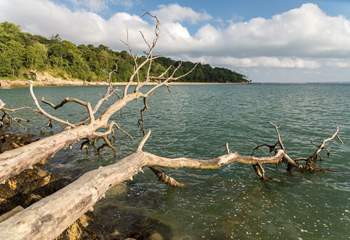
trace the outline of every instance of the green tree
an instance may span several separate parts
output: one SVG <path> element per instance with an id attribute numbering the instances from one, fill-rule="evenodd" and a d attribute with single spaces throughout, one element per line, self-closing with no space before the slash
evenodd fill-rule
<path id="1" fill-rule="evenodd" d="M 3 76 L 18 76 L 20 70 L 23 65 L 25 47 L 22 44 L 13 40 L 9 40 L 6 44 L 2 43 L 0 43 L 0 75 Z"/>
<path id="2" fill-rule="evenodd" d="M 25 57 L 25 63 L 26 67 L 33 69 L 41 70 L 45 68 L 47 63 L 47 53 L 48 51 L 46 46 L 45 45 L 38 42 L 37 42 L 32 45 L 27 47 L 27 49 Z"/>

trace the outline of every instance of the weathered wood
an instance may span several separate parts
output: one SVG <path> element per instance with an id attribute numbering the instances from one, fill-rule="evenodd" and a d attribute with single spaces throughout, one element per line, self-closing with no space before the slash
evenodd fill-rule
<path id="1" fill-rule="evenodd" d="M 105 193 L 112 187 L 125 181 L 130 180 L 145 167 L 181 168 L 202 169 L 218 169 L 226 165 L 236 163 L 245 164 L 255 166 L 259 177 L 265 178 L 263 164 L 277 164 L 284 162 L 291 166 L 299 168 L 304 168 L 305 166 L 297 164 L 287 153 L 284 149 L 275 149 L 275 155 L 266 157 L 243 156 L 236 152 L 230 152 L 227 145 L 227 154 L 208 160 L 196 159 L 183 157 L 179 158 L 170 158 L 159 156 L 143 151 L 143 147 L 150 136 L 150 130 L 144 137 L 140 143 L 136 152 L 126 157 L 114 164 L 96 169 L 86 173 L 75 181 L 57 192 L 43 199 L 3 222 L 0 225 L 0 239 L 16 240 L 23 239 L 53 239 L 58 236 L 81 216 L 88 211 L 93 209 L 93 207 L 98 200 L 104 197 Z M 338 136 L 339 128 L 336 131 L 330 138 L 325 139 L 315 152 L 320 155 L 320 149 L 325 147 L 327 143 L 333 140 Z M 282 146 L 282 139 L 278 132 L 278 140 Z"/>
<path id="2" fill-rule="evenodd" d="M 0 110 L 4 108 L 5 107 L 5 103 L 0 99 Z"/>
<path id="3" fill-rule="evenodd" d="M 305 159 L 306 162 L 304 166 L 304 170 L 313 171 L 323 170 L 315 163 L 321 158 L 320 156 L 321 152 L 325 150 L 329 155 L 329 153 L 327 149 L 327 144 L 332 141 L 336 139 L 337 139 L 342 143 L 343 143 L 340 137 L 339 136 L 339 132 L 340 130 L 338 126 L 334 134 L 328 138 L 324 139 L 317 147 L 314 151 L 309 157 Z"/>
<path id="4" fill-rule="evenodd" d="M 0 223 L 8 219 L 18 213 L 22 211 L 23 210 L 25 209 L 21 206 L 16 206 L 18 207 L 13 208 L 11 211 L 7 212 L 6 213 L 1 215 L 0 218 Z"/>
<path id="5" fill-rule="evenodd" d="M 105 113 L 98 119 L 87 125 L 83 125 L 68 129 L 49 137 L 44 138 L 40 140 L 18 148 L 13 150 L 7 151 L 1 154 L 0 155 L 0 183 L 20 173 L 24 170 L 31 167 L 36 164 L 44 161 L 50 158 L 60 150 L 85 138 L 95 138 L 97 129 L 108 127 L 108 121 L 111 115 L 127 105 L 130 102 L 140 97 L 141 94 L 133 93 L 124 98 L 117 101 L 107 109 Z"/>
<path id="6" fill-rule="evenodd" d="M 234 163 L 253 164 L 260 162 L 263 164 L 276 164 L 284 160 L 284 151 L 280 150 L 277 154 L 271 157 L 266 157 L 260 158 L 248 156 L 242 156 L 237 153 L 231 153 L 209 160 L 205 160 L 186 158 L 177 158 L 173 159 L 159 156 L 150 153 L 139 151 L 128 156 L 114 164 L 107 166 L 88 172 L 72 183 L 55 193 L 43 199 L 10 218 L 0 224 L 0 239 L 14 240 L 25 239 L 29 239 L 33 240 L 38 239 L 53 239 L 58 236 L 68 227 L 72 224 L 82 215 L 93 208 L 96 202 L 103 197 L 107 190 L 116 185 L 125 181 L 130 180 L 145 167 L 154 166 L 170 168 L 214 169 L 217 169 L 225 165 Z"/>

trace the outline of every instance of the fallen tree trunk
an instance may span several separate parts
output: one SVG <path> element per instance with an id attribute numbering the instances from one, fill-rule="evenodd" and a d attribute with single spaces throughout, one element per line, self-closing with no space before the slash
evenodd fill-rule
<path id="1" fill-rule="evenodd" d="M 265 179 L 265 171 L 263 167 L 264 164 L 278 164 L 282 162 L 301 170 L 308 170 L 307 164 L 301 165 L 296 161 L 304 161 L 313 157 L 314 162 L 319 158 L 322 151 L 327 148 L 327 143 L 339 137 L 339 128 L 337 128 L 334 134 L 322 142 L 311 156 L 303 159 L 293 160 L 287 153 L 277 126 L 274 125 L 277 135 L 277 143 L 273 145 L 262 144 L 254 149 L 264 146 L 275 152 L 273 156 L 264 157 L 248 156 L 243 156 L 237 153 L 231 153 L 227 144 L 226 147 L 227 154 L 208 160 L 204 160 L 188 158 L 168 158 L 159 156 L 143 151 L 143 147 L 150 135 L 150 131 L 144 137 L 140 143 L 136 152 L 126 157 L 114 164 L 96 169 L 85 174 L 72 183 L 53 194 L 43 199 L 20 212 L 5 221 L 0 223 L 0 239 L 16 240 L 23 239 L 53 239 L 58 236 L 81 216 L 88 211 L 92 211 L 95 204 L 99 199 L 103 198 L 108 189 L 127 180 L 132 180 L 134 175 L 141 171 L 145 167 L 183 168 L 200 169 L 217 169 L 229 164 L 238 163 L 245 164 L 253 166 L 257 174 L 261 179 Z M 165 175 L 157 174 L 161 181 L 173 186 L 180 186 L 175 180 Z"/>
<path id="2" fill-rule="evenodd" d="M 142 151 L 143 141 L 137 151 L 114 164 L 91 171 L 85 174 L 75 181 L 64 188 L 32 205 L 4 222 L 0 223 L 0 239 L 14 240 L 25 239 L 54 239 L 86 212 L 93 209 L 93 207 L 98 200 L 102 198 L 108 189 L 125 181 L 130 180 L 145 167 L 185 168 L 200 169 L 218 169 L 228 164 L 239 163 L 251 165 L 256 164 L 277 164 L 285 160 L 286 153 L 282 150 L 278 150 L 274 156 L 261 158 L 250 156 L 242 156 L 237 153 L 231 153 L 209 160 L 200 160 L 188 158 L 177 158 L 173 159 L 159 156 Z"/>
<path id="3" fill-rule="evenodd" d="M 90 138 L 92 139 L 97 137 L 96 131 L 101 128 L 107 128 L 109 125 L 108 121 L 109 119 L 109 115 L 108 118 L 103 118 L 95 120 L 92 124 L 78 126 L 68 129 L 49 137 L 47 137 L 19 148 L 4 152 L 5 153 L 0 154 L 0 183 L 20 173 L 24 170 L 33 167 L 36 163 L 41 163 L 52 157 L 56 153 L 60 150 L 83 139 Z M 132 101 L 140 97 L 140 94 L 131 94 L 126 98 L 124 98 L 118 101 L 108 109 L 107 113 L 112 112 L 117 112 L 131 101 Z"/>

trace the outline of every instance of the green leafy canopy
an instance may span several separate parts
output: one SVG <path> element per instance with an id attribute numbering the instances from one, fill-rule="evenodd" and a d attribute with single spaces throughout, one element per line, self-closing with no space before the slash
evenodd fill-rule
<path id="1" fill-rule="evenodd" d="M 44 37 L 22 32 L 19 26 L 8 22 L 4 22 L 0 24 L 0 77 L 6 77 L 13 78 L 26 77 L 29 70 L 44 71 L 63 78 L 75 78 L 90 81 L 105 81 L 108 77 L 108 73 L 118 65 L 118 69 L 117 74 L 113 75 L 112 81 L 126 81 L 132 73 L 134 68 L 133 63 L 133 58 L 125 51 L 117 52 L 103 45 L 96 46 L 90 45 L 76 45 L 66 40 L 62 40 L 58 34 L 48 39 Z M 247 82 L 246 76 L 224 68 L 212 67 L 207 64 L 198 64 L 195 70 L 180 81 L 195 82 Z M 151 71 L 152 75 L 158 75 L 164 71 L 171 65 L 176 65 L 177 61 L 164 57 L 159 57 L 153 64 Z M 178 72 L 179 76 L 193 68 L 194 63 L 190 62 L 184 62 Z M 146 75 L 147 67 L 139 72 L 141 79 Z"/>

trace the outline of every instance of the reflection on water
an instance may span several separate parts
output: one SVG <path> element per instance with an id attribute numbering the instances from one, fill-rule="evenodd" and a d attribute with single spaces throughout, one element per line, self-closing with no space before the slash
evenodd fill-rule
<path id="1" fill-rule="evenodd" d="M 322 165 L 333 168 L 336 172 L 321 174 L 311 174 L 287 176 L 282 167 L 269 167 L 266 172 L 273 180 L 263 183 L 257 180 L 250 166 L 234 165 L 215 171 L 169 170 L 170 175 L 187 184 L 184 189 L 172 189 L 159 183 L 149 170 L 128 183 L 125 192 L 121 194 L 111 194 L 99 203 L 94 213 L 105 225 L 107 233 L 116 234 L 115 229 L 119 228 L 119 233 L 142 231 L 148 236 L 155 232 L 160 234 L 166 239 L 349 239 L 350 213 L 350 111 L 350 85 L 309 84 L 305 85 L 245 85 L 175 86 L 171 88 L 171 93 L 161 90 L 149 100 L 150 110 L 146 113 L 145 122 L 146 128 L 152 129 L 152 137 L 146 147 L 147 151 L 171 157 L 180 156 L 203 157 L 207 158 L 224 153 L 224 145 L 227 141 L 232 149 L 248 155 L 257 143 L 274 142 L 274 131 L 267 123 L 271 121 L 279 123 L 287 146 L 291 155 L 300 157 L 311 152 L 313 148 L 311 141 L 318 142 L 334 131 L 336 125 L 340 126 L 344 145 L 332 144 L 330 160 L 323 161 Z M 77 176 L 100 165 L 105 165 L 116 161 L 109 151 L 104 151 L 101 156 L 83 154 L 76 145 L 72 150 L 62 151 L 51 160 L 48 167 L 59 175 Z M 94 102 L 103 94 L 103 89 L 95 87 L 83 88 L 71 87 L 41 88 L 36 90 L 40 96 L 49 96 L 53 99 L 68 96 L 74 96 Z M 120 112 L 113 118 L 134 135 L 139 136 L 136 123 L 141 102 L 136 102 Z M 27 89 L 15 89 L 13 90 L 0 90 L 0 97 L 14 106 L 20 106 L 31 103 Z M 120 134 L 118 159 L 134 150 L 138 139 L 132 141 Z M 61 116 L 72 119 L 80 119 L 83 112 L 79 107 L 66 106 L 60 112 Z M 31 131 L 40 132 L 48 130 L 44 128 L 45 120 L 40 116 L 33 114 Z M 22 113 L 27 117 L 32 113 Z"/>

